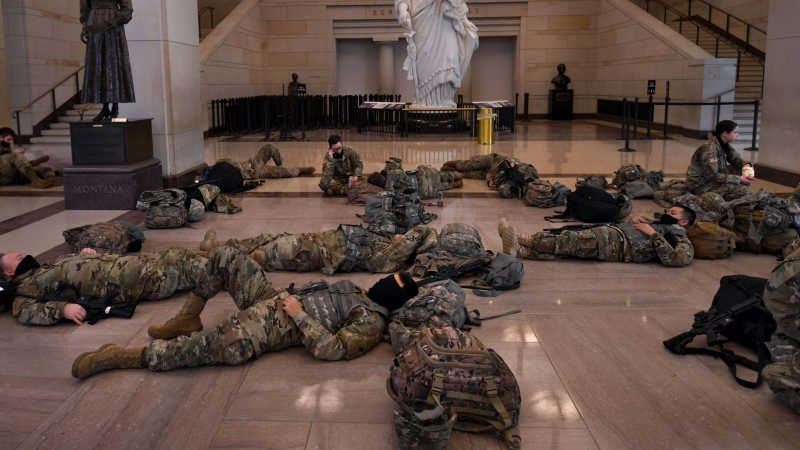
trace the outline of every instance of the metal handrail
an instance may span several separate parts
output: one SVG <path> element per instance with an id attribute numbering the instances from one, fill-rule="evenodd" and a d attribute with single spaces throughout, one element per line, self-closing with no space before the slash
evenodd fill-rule
<path id="1" fill-rule="evenodd" d="M 214 27 L 214 12 L 215 8 L 210 6 L 205 6 L 198 11 L 198 31 L 202 37 L 201 29 L 202 29 L 202 16 L 207 10 L 210 14 L 211 24 L 211 29 L 215 28 Z"/>
<path id="2" fill-rule="evenodd" d="M 712 96 L 708 98 L 702 100 L 703 103 L 713 99 L 720 98 L 722 96 L 735 91 L 736 89 L 735 87 L 726 91 Z"/>
<path id="3" fill-rule="evenodd" d="M 755 26 L 750 24 L 746 21 L 723 10 L 715 6 L 710 4 L 704 0 L 687 0 L 689 4 L 693 1 L 698 1 L 705 4 L 705 5 L 709 6 L 709 9 L 715 9 L 728 16 L 738 21 L 743 23 L 748 26 L 766 35 L 768 33 Z"/>
<path id="4" fill-rule="evenodd" d="M 78 75 L 80 71 L 85 69 L 85 65 L 81 67 L 47 91 L 45 92 L 27 105 L 21 109 L 12 112 L 12 118 L 17 120 L 17 130 L 18 144 L 21 144 L 21 133 L 20 114 L 29 108 L 49 94 L 51 94 L 54 113 L 58 108 L 56 101 L 55 90 L 74 76 L 75 80 L 76 92 L 80 92 L 80 80 Z"/>
<path id="5" fill-rule="evenodd" d="M 744 53 L 764 67 L 765 63 L 764 58 L 748 49 L 749 43 L 749 27 L 752 27 L 747 22 L 743 22 L 748 28 L 746 42 L 746 46 L 743 47 L 728 37 L 720 34 L 715 30 L 695 20 L 689 15 L 683 13 L 671 5 L 667 4 L 661 0 L 645 0 L 649 9 L 649 4 L 654 1 L 665 9 L 664 20 L 666 23 L 666 11 L 670 11 L 677 15 L 681 19 L 688 21 L 695 25 L 698 29 L 698 41 L 699 39 L 699 29 L 702 28 L 709 34 L 717 39 L 717 41 L 721 40 L 737 50 L 739 54 Z M 728 28 L 725 33 L 730 36 L 729 28 L 730 20 L 727 20 Z M 690 7 L 693 1 L 702 1 L 700 0 L 687 0 Z M 688 13 L 691 14 L 691 7 Z M 737 75 L 738 73 L 738 63 L 737 65 Z"/>

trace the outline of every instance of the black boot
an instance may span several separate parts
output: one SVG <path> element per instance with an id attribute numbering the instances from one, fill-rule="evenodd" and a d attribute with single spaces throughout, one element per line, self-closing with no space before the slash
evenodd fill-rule
<path id="1" fill-rule="evenodd" d="M 118 118 L 119 116 L 119 108 L 118 103 L 114 103 L 110 113 L 110 117 L 109 120 Z"/>
<path id="2" fill-rule="evenodd" d="M 101 111 L 93 120 L 95 122 L 103 121 L 104 120 L 108 120 L 111 114 L 108 104 L 104 104 L 104 105 Z"/>

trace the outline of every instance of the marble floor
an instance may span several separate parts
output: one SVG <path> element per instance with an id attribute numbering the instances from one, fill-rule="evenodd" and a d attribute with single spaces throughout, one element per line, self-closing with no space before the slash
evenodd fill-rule
<path id="1" fill-rule="evenodd" d="M 526 276 L 520 289 L 492 299 L 468 294 L 467 306 L 486 315 L 520 308 L 523 313 L 487 322 L 473 333 L 502 356 L 518 378 L 522 393 L 522 409 L 518 429 L 523 449 L 800 449 L 800 417 L 779 402 L 765 386 L 753 391 L 738 387 L 722 362 L 703 356 L 678 357 L 665 350 L 660 342 L 688 329 L 694 312 L 708 308 L 721 276 L 739 273 L 767 277 L 776 263 L 773 256 L 740 253 L 721 261 L 696 261 L 687 268 L 666 268 L 656 263 L 630 264 L 583 261 L 525 262 Z M 137 448 L 393 449 L 397 446 L 392 423 L 393 404 L 384 387 L 393 353 L 390 345 L 384 343 L 355 361 L 318 362 L 302 347 L 269 355 L 236 367 L 206 367 L 163 373 L 135 370 L 106 372 L 82 381 L 70 377 L 71 362 L 79 354 L 109 342 L 134 347 L 148 343 L 147 328 L 178 311 L 187 295 L 183 292 L 167 300 L 141 303 L 132 320 L 108 319 L 95 325 L 21 326 L 8 313 L 0 314 L 0 449 L 65 448 Z M 366 171 L 379 170 L 387 156 L 401 156 L 408 167 L 493 151 L 509 154 L 534 164 L 544 177 L 574 185 L 575 176 L 590 173 L 610 175 L 622 162 L 635 162 L 650 170 L 664 170 L 669 177 L 681 177 L 698 140 L 636 141 L 637 153 L 618 153 L 619 141 L 588 138 L 584 130 L 572 140 L 502 140 L 490 148 L 464 141 L 366 140 L 353 144 L 365 160 Z M 208 228 L 217 229 L 220 238 L 251 236 L 263 232 L 308 232 L 332 229 L 342 223 L 356 223 L 360 208 L 346 205 L 343 198 L 323 198 L 314 176 L 270 181 L 257 190 L 233 197 L 245 209 L 237 215 L 207 214 L 199 224 L 177 230 L 147 230 L 143 251 L 163 250 L 175 245 L 196 248 Z M 20 250 L 47 261 L 68 251 L 60 232 L 69 227 L 118 217 L 141 224 L 144 214 L 137 211 L 64 211 L 63 188 L 37 192 L 24 187 L 0 187 L 0 251 Z M 526 207 L 518 200 L 501 200 L 478 181 L 468 180 L 463 189 L 446 192 L 444 208 L 430 207 L 439 217 L 434 226 L 463 221 L 478 228 L 488 249 L 501 250 L 496 221 L 503 216 L 525 233 L 553 226 L 542 218 L 553 211 Z M 319 167 L 327 145 L 319 141 L 279 143 L 286 165 Z M 260 146 L 260 142 L 206 140 L 205 161 L 212 164 L 219 157 L 249 158 Z M 492 436 L 456 432 L 447 449 L 503 449 L 505 444 Z M 237 311 L 229 296 L 221 294 L 209 303 L 201 318 L 208 327 Z M 279 286 L 322 278 L 319 274 L 270 273 L 271 282 Z M 329 277 L 368 286 L 381 276 L 361 273 Z M 650 200 L 636 200 L 633 213 L 648 216 L 662 209 Z M 755 186 L 789 193 L 791 187 L 756 182 Z M 742 152 L 744 157 L 755 162 L 758 153 Z"/>

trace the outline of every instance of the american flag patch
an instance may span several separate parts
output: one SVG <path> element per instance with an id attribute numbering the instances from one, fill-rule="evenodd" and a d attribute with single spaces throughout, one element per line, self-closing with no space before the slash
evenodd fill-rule
<path id="1" fill-rule="evenodd" d="M 718 162 L 718 158 L 716 157 L 711 157 L 710 159 L 709 157 L 709 162 L 714 163 Z"/>

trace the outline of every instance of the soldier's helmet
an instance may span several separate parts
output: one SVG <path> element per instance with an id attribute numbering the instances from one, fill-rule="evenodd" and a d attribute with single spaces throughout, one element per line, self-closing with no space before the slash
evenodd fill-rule
<path id="1" fill-rule="evenodd" d="M 620 213 L 619 214 L 618 219 L 623 219 L 627 217 L 631 214 L 632 210 L 632 203 L 631 199 L 627 196 L 623 194 L 617 194 L 615 200 L 620 209 Z"/>
<path id="2" fill-rule="evenodd" d="M 457 417 L 456 413 L 449 409 L 436 418 L 427 420 L 419 419 L 413 410 L 402 402 L 398 396 L 397 401 L 399 408 L 394 411 L 394 422 L 400 450 L 416 450 L 420 449 L 439 450 L 445 449 Z"/>
<path id="3" fill-rule="evenodd" d="M 624 164 L 615 174 L 614 180 L 617 187 L 621 187 L 622 184 L 629 182 L 643 179 L 643 173 L 640 169 L 638 165 L 632 164 Z"/>
<path id="4" fill-rule="evenodd" d="M 192 198 L 187 216 L 187 222 L 199 222 L 203 217 L 205 211 L 205 207 L 201 201 Z"/>
<path id="5" fill-rule="evenodd" d="M 698 196 L 695 201 L 699 207 L 703 210 L 707 212 L 720 212 L 721 206 L 725 201 L 723 197 L 716 193 L 711 192 L 707 192 Z"/>
<path id="6" fill-rule="evenodd" d="M 385 170 L 387 171 L 396 170 L 402 170 L 402 159 L 397 157 L 390 157 L 386 162 Z"/>

